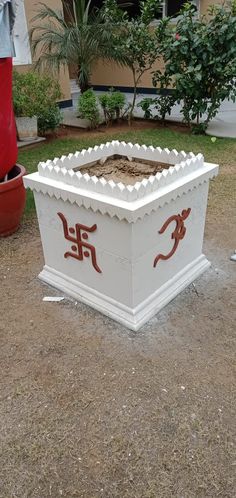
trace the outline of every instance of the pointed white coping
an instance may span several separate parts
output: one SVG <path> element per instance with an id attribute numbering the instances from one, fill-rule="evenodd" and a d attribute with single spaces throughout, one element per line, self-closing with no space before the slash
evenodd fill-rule
<path id="1" fill-rule="evenodd" d="M 157 147 L 121 142 L 114 140 L 114 141 L 99 145 L 71 153 L 67 156 L 64 155 L 59 158 L 38 163 L 38 175 L 79 188 L 106 195 L 107 196 L 131 202 L 146 196 L 160 188 L 165 187 L 204 166 L 204 156 L 200 153 L 196 155 L 192 152 L 188 153 Z M 116 182 L 112 180 L 106 181 L 105 178 L 98 178 L 94 175 L 90 176 L 88 173 L 82 174 L 78 169 L 82 167 L 95 162 L 102 161 L 107 158 L 116 154 L 134 159 L 148 160 L 154 162 L 162 162 L 170 165 L 169 169 L 164 169 L 156 174 L 135 183 L 135 185 L 125 185 L 121 182 Z M 73 168 L 77 169 L 75 172 Z"/>

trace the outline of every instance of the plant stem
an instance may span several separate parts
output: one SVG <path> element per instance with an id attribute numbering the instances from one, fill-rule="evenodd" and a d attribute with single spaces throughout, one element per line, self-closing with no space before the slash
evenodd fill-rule
<path id="1" fill-rule="evenodd" d="M 141 73 L 136 79 L 135 73 L 135 69 L 133 66 L 132 70 L 134 86 L 133 97 L 131 108 L 129 113 L 128 120 L 129 125 L 130 125 L 133 117 L 133 113 L 136 101 L 137 93 L 137 86 L 139 81 L 141 77 Z"/>

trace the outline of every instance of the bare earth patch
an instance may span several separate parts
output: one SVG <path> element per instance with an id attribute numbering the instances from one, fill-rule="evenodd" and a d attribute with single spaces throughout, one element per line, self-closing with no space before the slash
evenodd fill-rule
<path id="1" fill-rule="evenodd" d="M 121 182 L 126 185 L 133 185 L 137 182 L 145 178 L 149 178 L 150 176 L 169 168 L 169 167 L 174 165 L 164 163 L 147 161 L 143 160 L 136 160 L 130 161 L 123 157 L 119 157 L 115 158 L 108 158 L 104 164 L 97 163 L 92 166 L 84 166 L 78 170 L 83 174 L 87 173 L 91 176 L 95 176 L 99 178 L 104 177 L 107 181 L 112 180 L 115 182 Z"/>
<path id="2" fill-rule="evenodd" d="M 98 129 L 89 131 L 83 128 L 77 128 L 77 127 L 61 125 L 59 129 L 55 132 L 47 134 L 47 140 L 50 141 L 55 139 L 55 137 L 59 138 L 70 137 L 88 137 L 88 132 L 91 139 L 92 136 L 96 137 L 106 135 L 111 135 L 113 139 L 114 134 L 130 132 L 131 127 L 126 120 L 121 120 L 117 122 L 112 124 L 112 126 L 100 125 Z M 186 135 L 189 134 L 189 128 L 184 124 L 166 120 L 164 128 L 162 123 L 156 120 L 147 120 L 140 118 L 135 118 L 132 123 L 132 131 L 140 131 L 153 129 L 154 130 L 163 129 L 168 129 L 182 133 Z"/>
<path id="3" fill-rule="evenodd" d="M 233 183 L 235 176 L 224 166 L 222 173 L 212 184 L 205 240 L 205 253 L 212 262 L 212 268 L 187 289 L 137 333 L 133 333 L 81 303 L 68 299 L 59 303 L 47 303 L 42 301 L 43 296 L 61 294 L 37 280 L 37 275 L 44 264 L 37 224 L 25 223 L 19 232 L 5 240 L 0 240 L 0 273 L 1 289 L 0 348 L 1 366 L 0 389 L 0 418 L 1 422 L 0 443 L 0 498 L 74 498 L 235 498 L 235 320 L 236 264 L 228 260 L 236 246 Z"/>

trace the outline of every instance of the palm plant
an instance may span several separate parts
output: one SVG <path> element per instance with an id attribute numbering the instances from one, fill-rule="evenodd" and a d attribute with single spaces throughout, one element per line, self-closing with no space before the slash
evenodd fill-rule
<path id="1" fill-rule="evenodd" d="M 34 25 L 30 33 L 31 43 L 33 54 L 40 53 L 35 66 L 54 71 L 58 71 L 62 66 L 66 67 L 69 63 L 76 68 L 78 83 L 82 93 L 89 88 L 92 65 L 100 58 L 109 58 L 108 53 L 109 44 L 111 39 L 110 35 L 111 25 L 105 22 L 101 10 L 95 9 L 91 9 L 91 0 L 62 0 L 63 10 L 54 10 L 44 3 L 40 3 L 40 7 L 33 20 Z"/>

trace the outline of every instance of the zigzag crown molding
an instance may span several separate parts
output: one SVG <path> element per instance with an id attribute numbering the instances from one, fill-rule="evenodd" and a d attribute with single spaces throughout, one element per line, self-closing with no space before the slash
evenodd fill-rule
<path id="1" fill-rule="evenodd" d="M 105 195 L 104 196 L 128 202 L 133 202 L 169 185 L 195 172 L 204 166 L 204 158 L 202 154 L 195 155 L 191 152 L 187 154 L 183 151 L 179 152 L 175 150 L 163 149 L 156 147 L 115 141 L 111 141 L 92 148 L 84 149 L 79 152 L 44 162 L 40 162 L 38 166 L 38 172 L 39 176 L 80 189 Z M 80 173 L 79 168 L 96 163 L 114 155 L 126 156 L 129 160 L 133 159 L 146 160 L 154 162 L 160 162 L 173 165 L 163 171 L 137 182 L 133 185 L 126 185 L 102 178 Z"/>

